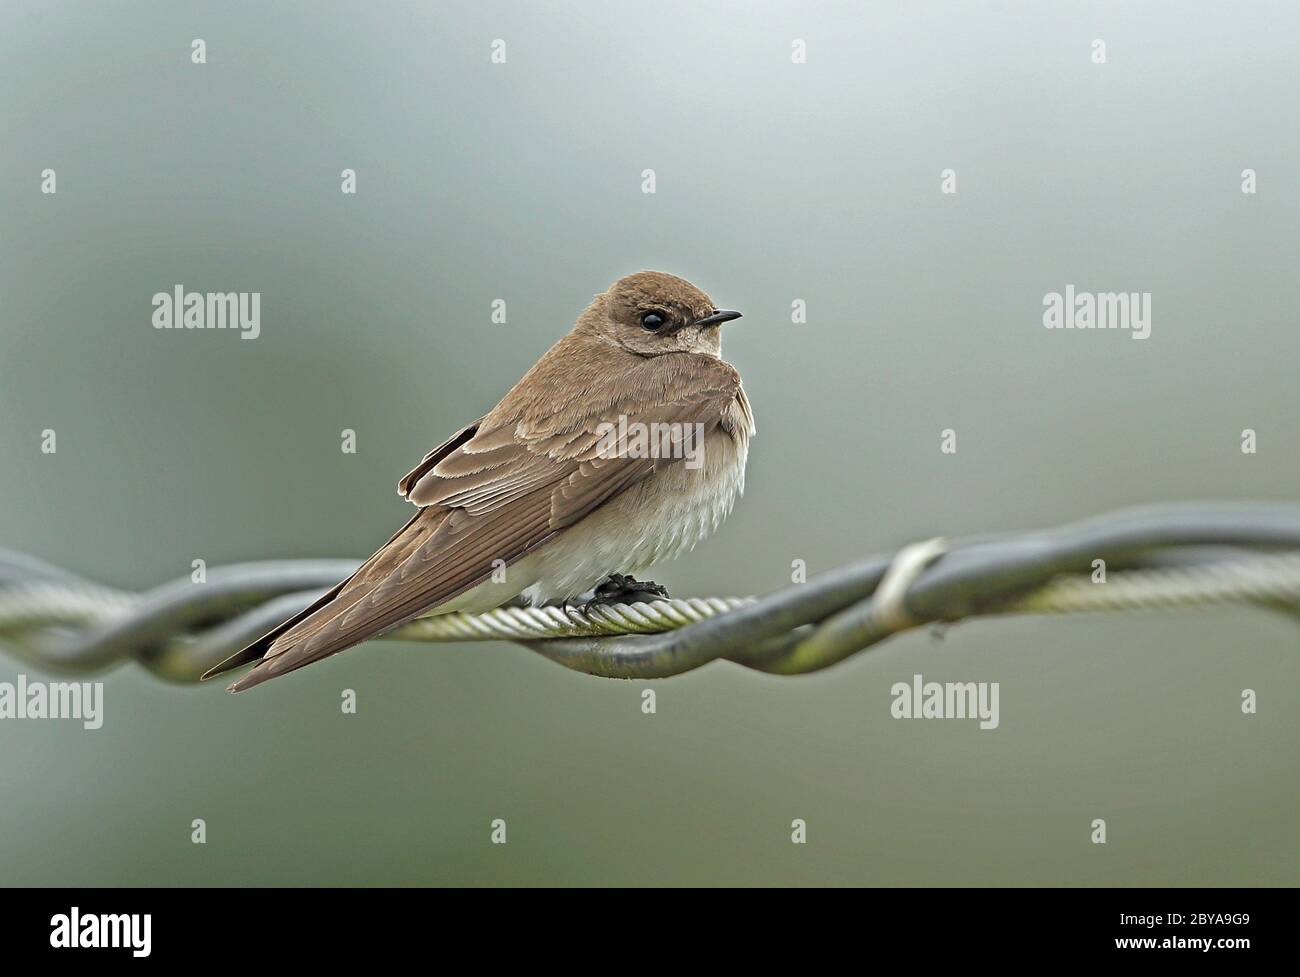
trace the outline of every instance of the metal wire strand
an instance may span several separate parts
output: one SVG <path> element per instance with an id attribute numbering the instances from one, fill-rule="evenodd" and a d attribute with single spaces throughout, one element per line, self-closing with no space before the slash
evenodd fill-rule
<path id="1" fill-rule="evenodd" d="M 819 671 L 908 628 L 987 615 L 1113 611 L 1235 602 L 1285 611 L 1300 621 L 1300 505 L 1274 503 L 1171 504 L 1123 511 L 1048 530 L 917 544 L 890 555 L 870 557 L 760 598 L 704 598 L 593 606 L 504 607 L 481 614 L 449 614 L 415 620 L 382 637 L 410 641 L 513 640 L 569 668 L 607 677 L 650 678 L 679 674 L 721 658 L 776 675 Z M 309 604 L 357 565 L 349 561 L 271 561 L 213 568 L 203 584 L 184 578 L 140 595 L 108 588 L 21 554 L 0 551 L 0 646 L 29 662 L 54 671 L 87 672 L 134 659 L 165 679 L 185 683 Z M 1105 563 L 1104 582 L 1094 582 L 1097 560 Z"/>

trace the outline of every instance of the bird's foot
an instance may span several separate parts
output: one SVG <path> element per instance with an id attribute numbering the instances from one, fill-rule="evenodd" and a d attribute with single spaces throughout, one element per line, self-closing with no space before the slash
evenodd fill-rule
<path id="1" fill-rule="evenodd" d="M 611 574 L 607 580 L 594 589 L 592 598 L 583 604 L 582 608 L 584 612 L 595 606 L 618 604 L 627 604 L 669 599 L 668 591 L 662 586 L 652 581 L 639 581 L 630 575 L 618 574 Z"/>

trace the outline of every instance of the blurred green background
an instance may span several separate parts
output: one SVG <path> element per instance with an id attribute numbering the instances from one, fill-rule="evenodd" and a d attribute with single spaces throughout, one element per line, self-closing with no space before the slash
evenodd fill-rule
<path id="1" fill-rule="evenodd" d="M 0 19 L 0 542 L 118 587 L 143 588 L 189 573 L 191 560 L 366 556 L 408 515 L 393 486 L 430 446 L 490 406 L 613 278 L 648 266 L 687 276 L 746 318 L 727 332 L 724 355 L 741 369 L 758 419 L 745 500 L 717 537 L 654 576 L 678 595 L 762 593 L 787 584 L 795 558 L 815 572 L 919 538 L 1051 525 L 1130 504 L 1190 498 L 1298 498 L 1297 326 L 1300 9 L 1294 4 L 585 3 L 4 3 Z M 723 663 L 658 684 L 658 714 L 640 713 L 641 684 L 574 675 L 516 646 L 373 643 L 246 694 L 166 685 L 129 664 L 105 676 L 106 724 L 0 722 L 0 879 L 9 884 L 1296 884 L 1300 879 L 1297 630 L 1275 615 L 1223 610 L 974 622 L 936 638 L 916 632 L 813 678 L 775 679 Z M 1001 726 L 891 720 L 889 686 L 919 671 L 928 679 L 1001 682 Z M 262 292 L 262 337 L 153 330 L 150 297 L 174 287 Z M 1152 337 L 1044 330 L 1041 297 L 1065 286 L 1153 293 Z M 0 657 L 0 681 L 45 675 Z M 1241 689 L 1259 690 L 1259 715 L 1241 716 Z M 491 819 L 507 820 L 509 844 L 489 844 Z M 790 844 L 791 819 L 808 821 L 808 845 Z M 57 170 L 57 196 L 38 192 L 43 168 Z M 944 427 L 958 430 L 958 454 L 939 453 Z M 359 714 L 340 713 L 342 689 L 357 689 Z M 191 819 L 207 820 L 208 844 L 190 844 Z M 508 301 L 508 325 L 489 322 L 492 299 Z M 341 429 L 357 430 L 358 454 L 340 453 Z M 1096 817 L 1108 820 L 1108 845 L 1088 841 Z M 1245 427 L 1258 430 L 1259 454 L 1240 453 Z M 1244 168 L 1258 171 L 1258 195 L 1239 192 Z M 345 167 L 358 171 L 358 194 L 339 193 Z M 207 41 L 207 65 L 190 63 L 191 39 Z M 939 193 L 940 170 L 952 167 L 959 193 Z M 793 38 L 807 39 L 808 64 L 791 64 Z M 507 64 L 489 63 L 492 39 L 507 41 Z M 57 430 L 58 454 L 40 454 L 44 428 Z M 794 298 L 808 302 L 807 325 L 789 322 Z M 658 193 L 641 194 L 642 169 L 656 169 Z M 1092 39 L 1106 40 L 1107 64 L 1091 63 Z"/>

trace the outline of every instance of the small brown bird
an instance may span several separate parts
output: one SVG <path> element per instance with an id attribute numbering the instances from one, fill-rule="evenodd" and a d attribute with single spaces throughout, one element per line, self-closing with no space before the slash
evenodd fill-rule
<path id="1" fill-rule="evenodd" d="M 490 412 L 454 433 L 399 482 L 399 494 L 420 508 L 408 523 L 354 573 L 311 606 L 208 672 L 205 678 L 254 661 L 256 665 L 229 688 L 238 692 L 356 645 L 422 615 L 493 609 L 522 594 L 532 604 L 572 600 L 602 583 L 595 599 L 608 601 L 666 594 L 660 587 L 625 576 L 686 551 L 719 526 L 741 493 L 753 418 L 737 371 L 720 358 L 720 326 L 741 313 L 717 310 L 703 291 L 673 275 L 645 270 L 617 281 L 580 315 L 572 331 L 554 344 Z"/>

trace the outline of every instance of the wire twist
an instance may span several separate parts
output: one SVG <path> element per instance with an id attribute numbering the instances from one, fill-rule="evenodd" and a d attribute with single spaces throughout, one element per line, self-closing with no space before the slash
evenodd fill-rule
<path id="1" fill-rule="evenodd" d="M 626 605 L 505 607 L 479 614 L 455 613 L 417 619 L 382 637 L 410 641 L 512 640 L 573 669 L 607 677 L 652 678 L 678 674 L 721 658 L 778 675 L 818 671 L 906 629 L 986 615 L 1112 611 L 1236 602 L 1282 611 L 1300 621 L 1300 506 L 1279 503 L 1170 505 L 1128 510 L 1061 527 L 1018 534 L 915 544 L 890 555 L 869 558 L 760 598 L 745 597 L 676 599 Z M 303 608 L 357 565 L 347 561 L 270 561 L 214 568 L 201 585 L 184 578 L 140 595 L 101 586 L 24 555 L 0 551 L 0 645 L 33 664 L 55 671 L 86 672 L 134 659 L 163 678 L 192 683 L 203 671 Z M 1100 578 L 1094 568 L 1099 559 L 1107 565 Z"/>

